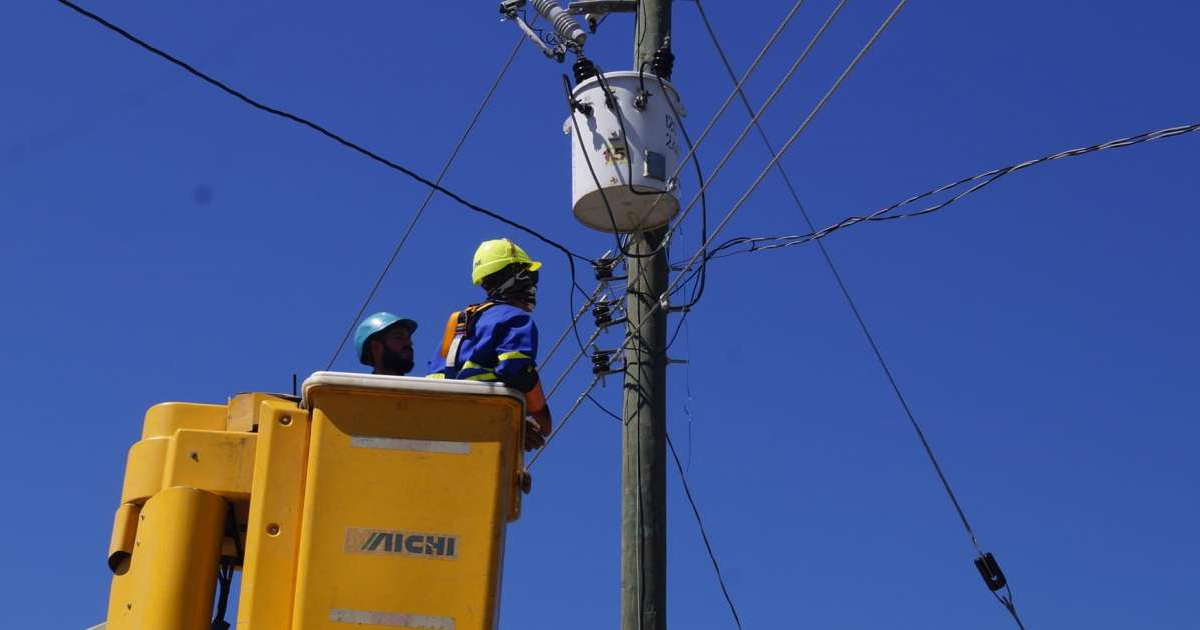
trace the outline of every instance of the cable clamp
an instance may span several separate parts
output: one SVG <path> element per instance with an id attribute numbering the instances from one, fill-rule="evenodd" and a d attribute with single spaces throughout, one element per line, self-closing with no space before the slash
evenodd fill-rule
<path id="1" fill-rule="evenodd" d="M 983 554 L 975 559 L 974 563 L 976 567 L 990 591 L 997 591 L 1005 587 L 1007 583 L 1006 579 L 997 562 L 992 554 L 989 552 Z"/>

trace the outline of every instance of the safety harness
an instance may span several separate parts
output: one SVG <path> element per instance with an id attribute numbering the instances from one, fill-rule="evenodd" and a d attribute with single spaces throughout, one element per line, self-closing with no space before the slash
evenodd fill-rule
<path id="1" fill-rule="evenodd" d="M 440 351 L 447 368 L 454 368 L 458 362 L 458 355 L 462 341 L 474 334 L 475 323 L 483 312 L 500 303 L 491 301 L 487 301 L 480 304 L 471 305 L 459 311 L 453 312 L 448 319 L 445 329 Z"/>
<path id="2" fill-rule="evenodd" d="M 444 358 L 445 367 L 453 369 L 458 365 L 459 352 L 463 340 L 474 335 L 475 325 L 482 313 L 493 307 L 507 302 L 491 301 L 481 303 L 468 306 L 462 310 L 451 313 L 447 321 L 439 354 Z M 534 386 L 532 390 L 525 393 L 527 410 L 531 412 L 537 412 L 546 408 L 546 400 L 539 380 Z"/>

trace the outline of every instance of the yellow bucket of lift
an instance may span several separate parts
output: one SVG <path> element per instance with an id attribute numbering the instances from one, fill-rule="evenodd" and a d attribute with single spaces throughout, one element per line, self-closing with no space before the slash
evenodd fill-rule
<path id="1" fill-rule="evenodd" d="M 240 395 L 225 406 L 173 403 L 155 406 L 147 413 L 143 438 L 130 449 L 120 509 L 115 516 L 108 563 L 114 573 L 107 625 L 110 630 L 208 629 L 219 562 L 230 563 L 243 571 L 237 618 L 237 630 L 337 630 L 352 627 L 491 630 L 497 622 L 502 556 L 507 523 L 519 517 L 523 469 L 523 394 L 498 384 L 320 372 L 305 381 L 302 401 L 263 394 Z"/>
<path id="2" fill-rule="evenodd" d="M 523 396 L 515 390 L 482 383 L 318 372 L 304 382 L 303 399 L 311 414 L 311 433 L 298 548 L 293 628 L 308 630 L 346 628 L 345 624 L 449 630 L 491 629 L 498 611 L 500 569 L 506 524 L 519 514 Z"/>

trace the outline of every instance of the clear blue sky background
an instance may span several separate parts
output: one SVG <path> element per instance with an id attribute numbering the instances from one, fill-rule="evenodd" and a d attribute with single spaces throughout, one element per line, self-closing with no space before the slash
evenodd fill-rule
<path id="1" fill-rule="evenodd" d="M 52 2 L 6 2 L 0 12 L 0 289 L 0 403 L 5 419 L 0 535 L 10 547 L 0 571 L 0 626 L 77 629 L 104 619 L 108 584 L 104 555 L 128 446 L 137 439 L 144 409 L 162 400 L 221 401 L 238 391 L 290 389 L 290 377 L 322 368 L 426 189 L 303 128 L 252 110 Z M 1045 165 L 1011 177 L 943 212 L 916 220 L 854 227 L 826 240 L 986 547 L 1002 560 L 1029 628 L 1195 628 L 1198 507 L 1197 296 L 1200 137 L 1187 136 Z M 671 355 L 691 362 L 670 368 L 670 429 L 690 465 L 690 479 L 745 627 L 1003 629 L 1015 627 L 979 582 L 964 533 L 814 246 L 714 262 L 707 294 Z M 784 160 L 817 222 L 824 225 L 982 170 L 1064 149 L 1198 120 L 1196 3 L 1022 2 L 912 2 Z M 256 97 L 321 122 L 432 178 L 517 36 L 515 26 L 499 23 L 493 2 L 137 2 L 88 6 Z M 612 420 L 585 406 L 537 468 L 536 491 L 509 537 L 501 618 L 505 628 L 613 628 L 619 603 L 619 430 Z M 557 66 L 526 46 L 446 181 L 448 187 L 595 256 L 612 241 L 575 223 L 569 210 L 569 146 Z M 546 262 L 539 327 L 552 340 L 567 323 L 566 275 L 561 254 L 438 196 L 372 305 L 419 319 L 418 356 L 427 357 L 447 312 L 478 297 L 468 280 L 469 256 L 480 239 L 511 235 Z M 853 1 L 763 121 L 782 142 L 892 7 L 890 0 Z M 670 484 L 670 623 L 679 629 L 733 627 L 673 471 Z M 691 2 L 675 7 L 676 80 L 697 134 L 730 89 Z M 791 3 L 720 3 L 707 6 L 738 70 L 745 67 Z M 802 219 L 773 176 L 725 231 L 728 236 L 802 232 Z M 810 0 L 748 86 L 754 99 L 764 98 L 834 3 Z M 768 159 L 753 137 L 711 189 L 710 211 L 723 214 Z M 610 70 L 630 66 L 631 19 L 618 15 L 591 40 L 590 55 Z M 735 107 L 699 153 L 710 167 L 747 120 Z M 589 376 L 581 370 L 552 404 L 562 413 Z M 689 221 L 672 258 L 692 253 L 699 226 Z M 621 390 L 612 379 L 598 398 L 616 408 Z M 358 370 L 349 352 L 336 367 Z M 565 352 L 545 369 L 558 375 Z"/>

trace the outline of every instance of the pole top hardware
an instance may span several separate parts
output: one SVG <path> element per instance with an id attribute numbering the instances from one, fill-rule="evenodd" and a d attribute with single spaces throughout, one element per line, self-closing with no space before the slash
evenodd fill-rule
<path id="1" fill-rule="evenodd" d="M 581 55 L 587 35 L 576 21 L 553 0 L 533 0 L 533 7 L 537 13 L 553 25 L 554 33 L 545 33 L 539 28 L 532 27 L 525 19 L 523 11 L 529 0 L 502 0 L 499 4 L 499 11 L 503 16 L 502 20 L 513 20 L 522 32 L 539 47 L 546 56 L 560 63 L 564 61 L 567 51 Z"/>
<path id="2" fill-rule="evenodd" d="M 636 12 L 638 0 L 577 0 L 568 4 L 567 12 L 574 15 L 589 14 L 598 14 L 632 12 Z"/>

